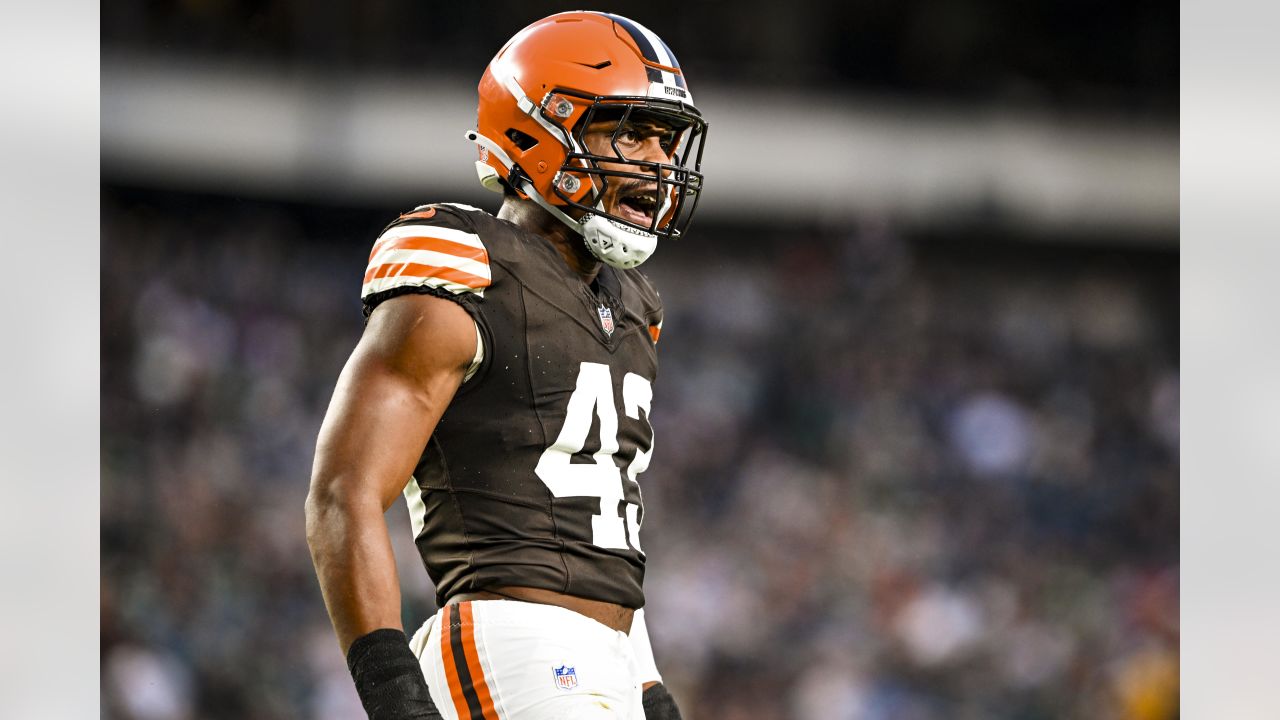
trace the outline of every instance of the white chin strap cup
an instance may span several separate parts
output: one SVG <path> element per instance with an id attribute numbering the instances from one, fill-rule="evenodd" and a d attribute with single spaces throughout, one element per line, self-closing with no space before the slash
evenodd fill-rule
<path id="1" fill-rule="evenodd" d="M 656 248 L 657 236 L 650 232 L 639 230 L 613 220 L 605 216 L 590 214 L 582 218 L 580 231 L 590 252 L 602 261 L 616 268 L 627 269 L 638 266 L 650 257 Z M 657 217 L 664 217 L 672 205 L 670 194 L 666 193 L 662 205 L 657 211 Z"/>
<path id="2" fill-rule="evenodd" d="M 649 258 L 656 248 L 657 235 L 635 229 L 602 216 L 592 214 L 584 217 L 578 224 L 585 243 L 589 251 L 606 264 L 621 269 L 635 268 Z"/>

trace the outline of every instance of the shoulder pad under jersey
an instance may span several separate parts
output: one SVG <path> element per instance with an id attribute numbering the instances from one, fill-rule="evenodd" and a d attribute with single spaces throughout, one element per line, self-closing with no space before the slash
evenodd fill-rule
<path id="1" fill-rule="evenodd" d="M 488 252 L 465 214 L 456 207 L 443 206 L 420 206 L 413 211 L 402 215 L 382 232 L 372 248 L 364 277 L 361 295 L 367 313 L 381 300 L 405 292 L 424 292 L 441 295 L 482 297 L 492 280 Z"/>

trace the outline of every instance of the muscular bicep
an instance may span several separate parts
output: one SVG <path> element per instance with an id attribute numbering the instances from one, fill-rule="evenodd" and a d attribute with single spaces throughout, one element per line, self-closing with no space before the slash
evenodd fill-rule
<path id="1" fill-rule="evenodd" d="M 466 311 L 451 301 L 427 295 L 405 295 L 382 302 L 371 315 L 366 330 L 342 372 L 319 435 L 312 481 L 313 491 L 362 496 L 374 492 L 385 510 L 390 505 L 408 480 L 436 424 L 453 397 L 476 353 L 476 326 Z"/>

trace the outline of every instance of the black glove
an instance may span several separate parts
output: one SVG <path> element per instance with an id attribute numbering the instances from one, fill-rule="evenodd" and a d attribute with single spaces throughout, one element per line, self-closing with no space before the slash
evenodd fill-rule
<path id="1" fill-rule="evenodd" d="M 384 628 L 368 633 L 355 640 L 348 650 L 347 663 L 363 706 L 370 720 L 444 720 L 432 700 L 418 660 L 410 649 L 406 635 L 402 630 Z"/>
<path id="2" fill-rule="evenodd" d="M 645 720 L 683 720 L 673 698 L 662 683 L 658 683 L 643 691 L 643 706 Z"/>

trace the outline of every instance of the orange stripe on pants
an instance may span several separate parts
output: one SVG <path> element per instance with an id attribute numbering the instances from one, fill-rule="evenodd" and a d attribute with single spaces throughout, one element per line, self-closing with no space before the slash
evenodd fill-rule
<path id="1" fill-rule="evenodd" d="M 461 621 L 462 645 L 466 663 L 471 675 L 473 685 L 480 702 L 484 720 L 499 720 L 498 715 L 494 706 L 479 658 L 478 648 L 475 642 L 471 601 L 459 603 L 458 610 L 461 615 Z"/>
<path id="2" fill-rule="evenodd" d="M 456 669 L 451 640 L 451 636 L 454 630 L 451 618 L 456 610 L 455 606 L 446 605 L 441 612 L 440 630 L 442 659 L 447 683 L 457 716 L 461 719 L 470 718 L 470 711 L 463 693 L 461 682 Z"/>

